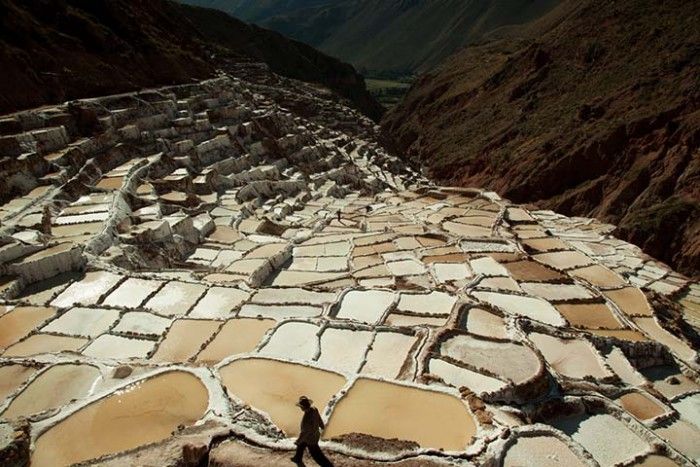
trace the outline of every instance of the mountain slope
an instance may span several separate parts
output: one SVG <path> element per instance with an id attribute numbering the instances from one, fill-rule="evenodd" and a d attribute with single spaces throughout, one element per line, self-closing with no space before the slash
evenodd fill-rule
<path id="1" fill-rule="evenodd" d="M 225 2 L 221 0 L 183 0 L 187 3 L 223 9 L 231 14 L 281 32 L 289 37 L 309 43 L 329 54 L 340 58 L 371 74 L 408 74 L 418 71 L 427 71 L 460 47 L 480 40 L 504 26 L 521 24 L 542 16 L 558 4 L 560 0 L 327 0 L 269 0 L 261 2 L 241 1 Z"/>
<path id="2" fill-rule="evenodd" d="M 352 100 L 357 107 L 373 118 L 381 116 L 381 108 L 366 91 L 362 77 L 349 65 L 327 56 L 304 44 L 289 40 L 277 33 L 246 24 L 218 11 L 192 7 L 165 0 L 109 0 L 97 2 L 89 0 L 44 0 L 29 2 L 13 0 L 0 0 L 0 67 L 3 71 L 3 78 L 0 82 L 0 111 L 4 112 L 76 98 L 128 91 L 145 87 L 184 82 L 214 75 L 226 56 L 228 62 L 263 61 L 275 72 L 294 78 L 323 84 Z"/>
<path id="3" fill-rule="evenodd" d="M 397 150 L 423 165 L 428 174 L 447 184 L 487 186 L 518 202 L 529 202 L 567 214 L 594 216 L 619 225 L 618 233 L 643 247 L 646 251 L 688 273 L 700 273 L 700 30 L 700 13 L 692 2 L 639 0 L 588 0 L 568 3 L 555 21 L 540 21 L 525 31 L 523 41 L 501 41 L 468 48 L 446 60 L 439 68 L 418 80 L 402 103 L 386 116 L 382 125 L 384 135 Z"/>

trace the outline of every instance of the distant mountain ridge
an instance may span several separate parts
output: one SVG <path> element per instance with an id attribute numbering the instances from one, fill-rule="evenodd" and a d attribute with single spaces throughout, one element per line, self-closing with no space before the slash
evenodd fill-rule
<path id="1" fill-rule="evenodd" d="M 523 24 L 543 16 L 559 4 L 561 0 L 259 0 L 181 0 L 186 3 L 220 9 L 243 19 L 280 32 L 289 37 L 308 43 L 329 54 L 351 63 L 369 75 L 389 75 L 410 74 L 428 71 L 459 48 L 498 33 L 500 29 Z"/>
<path id="2" fill-rule="evenodd" d="M 642 246 L 647 253 L 690 275 L 700 275 L 700 27 L 700 12 L 696 3 L 682 0 L 570 0 L 518 32 L 520 39 L 495 41 L 466 48 L 448 58 L 440 66 L 418 79 L 402 102 L 387 113 L 381 124 L 383 133 L 396 152 L 420 164 L 428 176 L 443 184 L 490 188 L 517 203 L 530 203 L 568 215 L 592 216 L 619 226 L 616 235 Z"/>
<path id="3" fill-rule="evenodd" d="M 305 44 L 285 38 L 278 33 L 247 24 L 220 11 L 189 6 L 167 0 L 39 0 L 27 2 L 16 0 L 0 0 L 0 69 L 4 70 L 0 84 L 0 113 L 78 98 L 132 91 L 140 88 L 180 83 L 213 76 L 227 62 L 264 62 L 276 73 L 296 79 L 322 84 L 348 99 L 360 110 L 372 118 L 379 119 L 383 110 L 367 91 L 362 77 L 348 64 L 326 55 Z"/>

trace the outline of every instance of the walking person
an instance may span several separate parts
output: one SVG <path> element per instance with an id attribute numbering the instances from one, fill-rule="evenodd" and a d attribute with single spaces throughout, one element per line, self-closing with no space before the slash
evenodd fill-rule
<path id="1" fill-rule="evenodd" d="M 300 433 L 298 438 L 295 443 L 297 446 L 295 455 L 290 459 L 301 466 L 305 449 L 307 449 L 314 460 L 320 467 L 333 467 L 332 463 L 322 452 L 318 444 L 321 432 L 326 427 L 317 409 L 312 405 L 312 401 L 305 396 L 300 396 L 297 406 L 304 412 L 301 422 Z"/>

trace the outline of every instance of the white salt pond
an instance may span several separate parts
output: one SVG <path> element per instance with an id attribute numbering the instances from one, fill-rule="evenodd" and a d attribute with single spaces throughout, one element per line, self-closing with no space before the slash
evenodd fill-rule
<path id="1" fill-rule="evenodd" d="M 492 292 L 476 291 L 471 294 L 479 300 L 500 308 L 510 314 L 523 316 L 548 324 L 555 326 L 562 326 L 567 325 L 565 321 L 554 307 L 549 303 L 540 299 L 510 294 L 504 294 Z"/>
<path id="2" fill-rule="evenodd" d="M 321 352 L 317 362 L 321 365 L 342 372 L 356 372 L 364 360 L 366 351 L 373 339 L 373 333 L 370 331 L 365 331 L 337 328 L 325 328 L 320 337 Z"/>
<path id="3" fill-rule="evenodd" d="M 125 313 L 117 325 L 112 331 L 116 333 L 132 333 L 153 336 L 159 336 L 165 332 L 172 322 L 172 318 L 164 318 L 150 313 L 135 311 Z"/>
<path id="4" fill-rule="evenodd" d="M 603 366 L 601 359 L 596 351 L 590 343 L 584 340 L 572 339 L 561 339 L 544 334 L 537 333 L 533 333 L 528 336 L 541 352 L 549 364 L 560 374 L 573 378 L 582 378 L 586 376 L 591 376 L 595 378 L 604 378 L 612 375 Z"/>
<path id="5" fill-rule="evenodd" d="M 203 416 L 208 406 L 209 397 L 207 389 L 198 378 L 187 372 L 171 371 L 133 384 L 83 408 L 52 427 L 37 439 L 31 461 L 32 466 L 69 465 L 166 439 L 181 425 L 192 425 Z"/>
<path id="6" fill-rule="evenodd" d="M 144 301 L 161 287 L 163 283 L 159 281 L 148 280 L 136 278 L 129 278 L 125 281 L 103 301 L 103 305 L 117 307 L 136 308 L 143 304 Z"/>
<path id="7" fill-rule="evenodd" d="M 287 322 L 280 325 L 274 332 L 270 339 L 261 350 L 260 354 L 300 360 L 312 360 L 316 356 L 318 349 L 318 338 L 317 334 L 319 330 L 318 326 L 312 324 L 301 322 Z"/>
<path id="8" fill-rule="evenodd" d="M 367 355 L 366 360 L 361 372 L 364 374 L 393 379 L 397 378 L 405 363 L 407 358 L 417 339 L 415 336 L 392 332 L 378 332 Z"/>
<path id="9" fill-rule="evenodd" d="M 553 436 L 519 436 L 513 445 L 509 447 L 504 458 L 503 463 L 503 467 L 538 467 L 542 466 L 553 467 L 584 467 L 586 464 L 579 459 L 564 442 Z"/>
<path id="10" fill-rule="evenodd" d="M 471 366 L 476 369 L 482 368 L 506 380 L 511 380 L 516 384 L 521 384 L 531 379 L 538 374 L 542 367 L 541 363 L 536 353 L 531 349 L 523 345 L 512 342 L 504 342 L 487 340 L 468 335 L 456 335 L 445 340 L 440 348 L 442 354 Z"/>
<path id="11" fill-rule="evenodd" d="M 628 460 L 641 455 L 649 449 L 648 444 L 644 441 L 619 420 L 608 414 L 599 414 L 570 417 L 557 420 L 553 425 L 563 431 L 584 447 L 600 465 L 611 465 Z"/>
<path id="12" fill-rule="evenodd" d="M 278 320 L 289 318 L 308 318 L 320 316 L 323 311 L 322 307 L 299 305 L 269 305 L 247 304 L 242 306 L 238 314 L 241 317 L 259 317 L 272 318 Z"/>
<path id="13" fill-rule="evenodd" d="M 246 292 L 239 289 L 222 287 L 211 287 L 190 312 L 188 317 L 195 318 L 203 318 L 214 319 L 231 317 L 233 311 L 251 296 Z"/>
<path id="14" fill-rule="evenodd" d="M 116 285 L 123 277 L 106 271 L 88 272 L 83 279 L 72 284 L 59 295 L 51 304 L 55 307 L 70 307 L 78 304 L 87 305 L 94 305 L 102 296 Z"/>
<path id="15" fill-rule="evenodd" d="M 117 359 L 145 358 L 154 348 L 155 342 L 147 340 L 134 339 L 106 334 L 103 334 L 96 339 L 82 352 L 84 355 L 98 358 Z"/>
<path id="16" fill-rule="evenodd" d="M 43 332 L 57 333 L 67 335 L 91 337 L 96 337 L 109 329 L 119 318 L 119 311 L 110 309 L 86 308 L 72 308 L 56 319 L 51 322 L 42 329 Z"/>
<path id="17" fill-rule="evenodd" d="M 146 303 L 145 307 L 165 316 L 178 316 L 185 315 L 199 299 L 206 290 L 206 287 L 200 284 L 173 281 L 168 283 L 162 288 Z"/>
<path id="18" fill-rule="evenodd" d="M 339 310 L 337 314 L 337 318 L 350 319 L 367 323 L 374 324 L 380 321 L 389 307 L 393 304 L 395 297 L 394 292 L 372 290 L 364 291 L 353 290 L 349 292 L 344 296 Z"/>
<path id="19" fill-rule="evenodd" d="M 436 291 L 426 294 L 416 294 L 402 293 L 396 309 L 401 311 L 426 315 L 449 315 L 457 301 L 457 297 L 443 292 L 437 292 Z"/>
<path id="20" fill-rule="evenodd" d="M 428 371 L 433 374 L 442 378 L 444 382 L 453 386 L 459 389 L 464 386 L 477 394 L 492 392 L 502 389 L 506 386 L 506 383 L 498 379 L 464 368 L 458 366 L 437 358 L 432 358 L 428 364 Z"/>

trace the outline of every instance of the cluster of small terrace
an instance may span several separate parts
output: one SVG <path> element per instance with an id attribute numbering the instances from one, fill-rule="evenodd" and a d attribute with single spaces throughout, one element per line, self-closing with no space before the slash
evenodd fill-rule
<path id="1" fill-rule="evenodd" d="M 700 387 L 697 332 L 700 316 L 700 286 L 611 235 L 613 227 L 591 220 L 525 209 L 484 190 L 437 187 L 380 148 L 371 122 L 321 90 L 287 80 L 276 86 L 225 76 L 200 83 L 82 101 L 7 116 L 0 121 L 2 159 L 0 281 L 0 458 L 8 462 L 25 454 L 34 465 L 147 463 L 164 451 L 180 453 L 162 464 L 223 459 L 243 441 L 270 453 L 292 448 L 301 415 L 294 404 L 302 393 L 313 399 L 327 421 L 323 445 L 333 456 L 386 465 L 602 465 L 692 465 L 700 458 Z"/>

